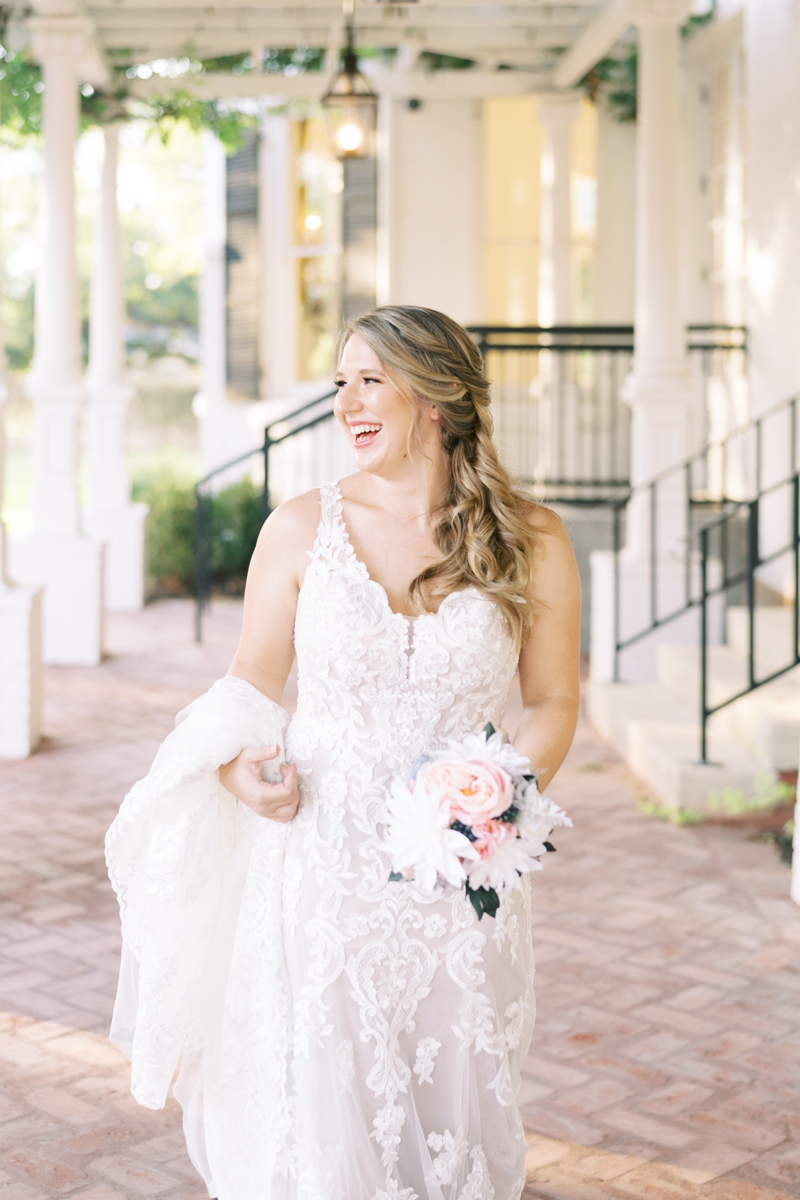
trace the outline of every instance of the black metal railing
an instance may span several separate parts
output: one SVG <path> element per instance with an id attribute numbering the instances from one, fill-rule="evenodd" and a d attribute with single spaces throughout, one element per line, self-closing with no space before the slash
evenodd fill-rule
<path id="1" fill-rule="evenodd" d="M 634 349 L 634 326 L 621 324 L 540 327 L 476 326 L 469 327 L 481 350 L 492 385 L 492 403 L 497 443 L 504 461 L 518 476 L 534 486 L 543 500 L 592 505 L 628 494 L 630 486 L 630 408 L 623 398 L 623 383 L 631 368 Z M 746 330 L 743 326 L 688 325 L 686 348 L 697 367 L 698 407 L 705 411 L 713 390 L 714 410 L 736 411 L 736 382 L 746 378 Z"/>
<path id="2" fill-rule="evenodd" d="M 492 386 L 492 399 L 498 447 L 505 462 L 521 478 L 535 486 L 542 499 L 577 504 L 624 504 L 630 492 L 629 407 L 622 399 L 622 384 L 630 368 L 633 349 L 633 326 L 627 325 L 524 327 L 483 325 L 470 328 L 482 352 Z M 331 418 L 333 391 L 305 403 L 266 426 L 262 445 L 215 469 L 196 484 L 195 564 L 196 638 L 201 639 L 203 614 L 211 596 L 213 536 L 212 497 L 217 483 L 234 469 L 261 455 L 264 473 L 263 516 L 270 512 L 270 451 Z M 732 326 L 688 326 L 687 347 L 701 362 L 703 380 L 720 380 L 731 367 L 731 355 L 745 352 L 746 330 Z"/>
<path id="3" fill-rule="evenodd" d="M 195 581 L 195 641 L 201 642 L 203 615 L 210 600 L 212 584 L 213 537 L 213 491 L 215 482 L 246 462 L 261 455 L 263 465 L 262 517 L 265 521 L 271 512 L 270 493 L 270 453 L 273 448 L 332 419 L 333 415 L 332 401 L 336 393 L 332 391 L 306 402 L 265 426 L 263 444 L 212 470 L 195 485 L 196 508 L 195 513 L 194 577 Z"/>
<path id="4" fill-rule="evenodd" d="M 793 396 L 702 449 L 613 504 L 614 546 L 614 679 L 620 680 L 622 655 L 665 627 L 696 614 L 699 663 L 699 761 L 708 763 L 708 727 L 710 718 L 738 700 L 800 665 L 798 586 L 800 579 L 800 485 L 798 473 L 798 398 Z M 725 638 L 725 612 L 735 605 L 745 609 L 747 624 L 746 683 L 712 702 L 710 697 L 709 648 Z M 791 635 L 781 661 L 776 662 L 774 651 L 759 654 L 757 609 L 791 606 Z M 647 540 L 646 568 L 632 579 L 626 595 L 621 561 L 623 519 Z"/>

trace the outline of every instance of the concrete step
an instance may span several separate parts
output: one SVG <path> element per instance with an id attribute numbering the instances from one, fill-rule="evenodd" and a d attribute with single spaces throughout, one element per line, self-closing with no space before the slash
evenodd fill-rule
<path id="1" fill-rule="evenodd" d="M 756 661 L 756 675 L 761 676 L 768 675 L 790 663 L 794 656 L 794 611 L 792 607 L 769 606 L 757 606 L 754 613 Z M 750 639 L 749 610 L 744 606 L 732 606 L 726 610 L 725 624 L 727 644 L 736 655 L 744 659 L 748 659 Z"/>
<path id="2" fill-rule="evenodd" d="M 699 764 L 699 729 L 696 707 L 680 702 L 658 683 L 588 683 L 586 692 L 588 717 L 599 733 L 614 746 L 653 796 L 662 804 L 675 811 L 715 812 L 714 800 L 724 789 L 731 789 L 749 798 L 757 794 L 766 769 L 741 741 L 731 737 L 717 727 L 710 730 L 709 751 L 710 764 Z"/>
<path id="3" fill-rule="evenodd" d="M 711 718 L 711 728 L 722 735 L 742 743 L 763 768 L 778 772 L 797 770 L 800 756 L 800 668 L 795 668 L 785 675 L 737 700 Z M 688 705 L 697 721 L 700 698 L 700 652 L 697 646 L 664 646 L 657 648 L 657 681 L 674 701 Z M 711 646 L 708 655 L 708 700 L 713 707 L 748 686 L 748 662 L 730 646 Z"/>

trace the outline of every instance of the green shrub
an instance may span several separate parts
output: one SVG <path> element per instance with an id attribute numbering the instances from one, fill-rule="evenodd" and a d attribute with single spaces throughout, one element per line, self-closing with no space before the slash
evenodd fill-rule
<path id="1" fill-rule="evenodd" d="M 150 507 L 146 527 L 146 591 L 149 599 L 192 595 L 194 583 L 194 539 L 195 497 L 193 483 L 164 468 L 140 475 L 134 479 L 132 491 L 134 500 L 147 502 Z M 249 562 L 261 527 L 261 494 L 248 478 L 221 491 L 212 499 L 212 588 L 228 595 L 242 595 Z"/>
<path id="2" fill-rule="evenodd" d="M 214 496 L 212 504 L 212 587 L 230 595 L 242 594 L 249 564 L 261 526 L 261 492 L 256 489 L 249 478 L 227 488 Z"/>
<path id="3" fill-rule="evenodd" d="M 150 507 L 146 525 L 146 591 L 148 598 L 189 595 L 193 587 L 194 529 L 194 490 L 191 482 L 178 478 L 169 470 L 163 469 L 134 478 L 132 490 L 133 500 L 146 502 Z"/>

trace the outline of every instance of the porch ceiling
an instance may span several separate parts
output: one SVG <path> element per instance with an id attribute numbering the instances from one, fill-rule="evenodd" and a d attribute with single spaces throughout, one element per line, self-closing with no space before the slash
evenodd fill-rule
<path id="1" fill-rule="evenodd" d="M 193 0 L 61 0 L 33 0 L 37 16 L 88 16 L 93 24 L 96 49 L 107 63 L 140 63 L 189 55 L 200 60 L 224 55 L 253 54 L 256 59 L 263 48 L 321 47 L 326 50 L 325 73 L 332 71 L 345 37 L 341 0 L 314 0 L 289 5 L 283 0 L 244 4 L 229 0 L 200 4 Z M 467 4 L 462 0 L 419 0 L 401 5 L 364 0 L 356 6 L 357 43 L 362 46 L 396 48 L 400 51 L 388 76 L 414 72 L 422 51 L 474 60 L 482 76 L 506 66 L 531 75 L 526 88 L 520 79 L 513 91 L 550 88 L 557 63 L 575 44 L 602 9 L 598 0 L 546 3 L 541 0 L 514 0 L 510 3 Z M 247 93 L 257 90 L 254 77 L 267 78 L 254 72 L 240 78 L 248 80 Z M 276 81 L 270 80 L 263 90 L 274 91 Z"/>

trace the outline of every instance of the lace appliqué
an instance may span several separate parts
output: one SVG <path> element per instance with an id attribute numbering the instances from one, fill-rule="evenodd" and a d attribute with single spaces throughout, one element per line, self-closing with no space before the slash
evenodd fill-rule
<path id="1" fill-rule="evenodd" d="M 340 1043 L 336 1054 L 339 1078 L 341 1094 L 352 1093 L 355 1074 L 353 1044 L 349 1039 Z"/>
<path id="2" fill-rule="evenodd" d="M 433 1083 L 432 1074 L 436 1057 L 441 1047 L 441 1043 L 433 1037 L 429 1037 L 420 1040 L 417 1046 L 415 1063 L 413 1069 L 414 1074 L 418 1076 L 418 1084 Z"/>
<path id="3" fill-rule="evenodd" d="M 298 1174 L 297 1189 L 298 1200 L 347 1200 L 340 1181 L 342 1154 L 341 1147 L 328 1145 L 323 1151 L 316 1145 L 309 1161 Z"/>
<path id="4" fill-rule="evenodd" d="M 303 872 L 303 866 L 301 860 L 292 856 L 286 856 L 284 863 L 284 871 L 282 901 L 282 914 L 284 928 L 289 936 L 293 936 L 299 924 L 298 909 Z"/>
<path id="5" fill-rule="evenodd" d="M 454 1183 L 458 1175 L 461 1163 L 468 1150 L 468 1142 L 463 1129 L 458 1129 L 455 1135 L 451 1134 L 449 1130 L 445 1130 L 443 1134 L 432 1133 L 428 1136 L 427 1143 L 430 1148 L 437 1152 L 437 1156 L 433 1159 L 433 1168 L 438 1184 L 445 1186 Z"/>
<path id="6" fill-rule="evenodd" d="M 471 1151 L 470 1158 L 472 1166 L 464 1188 L 459 1196 L 459 1200 L 494 1200 L 495 1194 L 495 1189 L 491 1181 L 489 1167 L 485 1153 L 481 1146 L 477 1146 Z"/>
<path id="7" fill-rule="evenodd" d="M 384 1167 L 389 1171 L 399 1159 L 398 1149 L 400 1142 L 400 1135 L 405 1119 L 405 1114 L 402 1108 L 390 1100 L 377 1112 L 373 1121 L 374 1130 L 371 1136 L 375 1138 L 382 1150 L 381 1161 Z"/>
<path id="8" fill-rule="evenodd" d="M 516 965 L 519 959 L 519 935 L 520 929 L 519 916 L 513 911 L 505 896 L 496 914 L 495 925 L 492 936 L 493 941 L 500 951 L 507 940 L 512 965 Z"/>
<path id="9" fill-rule="evenodd" d="M 423 929 L 425 936 L 432 939 L 442 937 L 447 931 L 447 923 L 444 917 L 438 913 L 434 913 L 425 919 Z"/>

